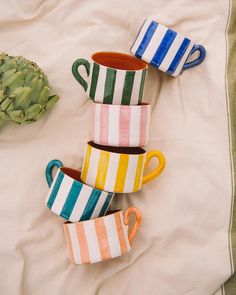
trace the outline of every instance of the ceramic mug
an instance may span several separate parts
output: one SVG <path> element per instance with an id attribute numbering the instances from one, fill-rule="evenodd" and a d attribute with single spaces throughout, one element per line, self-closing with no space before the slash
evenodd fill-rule
<path id="1" fill-rule="evenodd" d="M 162 153 L 156 150 L 147 152 L 143 149 L 139 147 L 128 147 L 124 148 L 120 147 L 113 147 L 98 145 L 93 142 L 88 142 L 82 168 L 81 178 L 83 182 L 102 190 L 119 193 L 128 193 L 135 192 L 141 189 L 142 184 L 154 179 L 162 172 L 165 166 L 165 159 Z M 152 172 L 147 175 L 143 176 L 144 169 L 152 158 L 157 158 L 159 162 L 158 166 Z"/>
<path id="2" fill-rule="evenodd" d="M 109 211 L 105 216 L 82 222 L 74 223 L 64 222 L 64 230 L 69 250 L 71 261 L 77 264 L 82 264 L 95 263 L 117 257 L 130 251 L 132 242 L 137 232 L 142 220 L 141 212 L 136 208 L 130 206 L 124 213 L 121 211 Z M 131 213 L 135 215 L 135 222 L 132 228 L 128 232 L 128 226 Z"/>
<path id="3" fill-rule="evenodd" d="M 98 144 L 111 146 L 130 147 L 144 146 L 147 145 L 148 141 L 149 130 L 151 114 L 151 104 L 141 103 L 143 104 L 135 106 L 117 105 L 110 105 L 97 103 L 93 103 L 93 127 L 92 138 L 94 142 Z"/>
<path id="4" fill-rule="evenodd" d="M 50 188 L 46 200 L 46 204 L 49 209 L 56 214 L 72 222 L 82 221 L 98 217 L 99 216 L 103 216 L 106 212 L 111 202 L 113 197 L 113 193 L 107 192 L 97 189 L 91 187 L 81 182 L 80 177 L 81 172 L 70 168 L 64 167 L 61 161 L 57 160 L 53 160 L 48 163 L 46 170 L 46 176 L 47 182 Z M 54 167 L 58 168 L 53 180 L 52 173 Z"/>
<path id="5" fill-rule="evenodd" d="M 173 30 L 168 28 L 163 25 L 158 23 L 154 20 L 148 18 L 144 23 L 134 43 L 131 48 L 131 53 L 137 57 L 143 60 L 162 71 L 174 77 L 175 77 L 182 73 L 183 70 L 186 70 L 196 66 L 203 62 L 205 58 L 206 54 L 205 48 L 201 45 L 197 45 L 192 41 L 188 38 L 178 33 Z M 199 57 L 192 61 L 187 61 L 197 50 L 199 53 Z"/>
<path id="6" fill-rule="evenodd" d="M 145 80 L 148 65 L 144 62 L 137 59 L 131 55 L 127 54 L 112 52 L 96 52 L 91 57 L 91 61 L 81 58 L 77 59 L 72 66 L 72 72 L 75 78 L 82 86 L 92 101 L 107 104 L 111 104 L 136 105 L 140 103 L 142 99 Z M 85 81 L 84 79 L 78 71 L 80 66 L 84 66 L 88 77 L 88 81 Z"/>

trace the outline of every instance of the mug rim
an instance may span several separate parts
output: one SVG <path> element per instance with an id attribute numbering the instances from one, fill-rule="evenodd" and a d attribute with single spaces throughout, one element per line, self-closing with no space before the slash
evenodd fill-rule
<path id="1" fill-rule="evenodd" d="M 110 107 L 114 107 L 118 108 L 122 107 L 123 108 L 135 108 L 148 107 L 146 108 L 151 107 L 151 104 L 146 102 L 141 102 L 141 104 L 137 105 L 121 105 L 109 104 L 104 104 L 106 105 Z M 103 104 L 105 103 L 99 102 L 94 102 L 94 105 L 105 105 Z"/>
<path id="2" fill-rule="evenodd" d="M 179 30 L 175 29 L 173 25 L 169 26 L 165 25 L 161 22 L 151 17 L 147 17 L 144 22 L 147 22 L 145 21 L 150 20 L 158 24 L 158 25 L 162 25 L 164 27 L 173 31 L 182 37 L 185 38 L 189 39 L 192 43 L 193 42 L 193 44 L 196 44 L 195 40 L 193 41 L 192 38 L 181 31 L 181 33 Z"/>
<path id="3" fill-rule="evenodd" d="M 162 25 L 164 27 L 173 31 L 182 37 L 187 38 L 195 44 L 195 43 L 192 39 L 181 32 L 180 32 L 173 28 L 173 26 L 169 26 L 165 25 L 161 22 L 158 21 L 152 17 L 148 17 L 144 20 L 143 24 L 146 23 L 148 21 L 152 21 L 158 24 L 158 25 Z M 140 28 L 140 30 L 137 35 L 138 36 L 143 27 L 143 25 Z M 133 44 L 132 43 L 131 50 L 133 46 L 136 41 L 136 38 Z M 150 63 L 145 62 L 148 64 Z M 148 30 L 147 28 L 146 31 Z M 132 52 L 131 54 L 133 55 Z"/>
<path id="4" fill-rule="evenodd" d="M 77 183 L 81 183 L 83 185 L 91 188 L 96 191 L 101 191 L 107 193 L 107 194 L 112 193 L 114 196 L 114 193 L 112 192 L 110 192 L 103 190 L 98 189 L 85 183 L 81 180 L 81 172 L 80 170 L 76 170 L 76 169 L 64 166 L 57 168 L 60 169 L 66 176 L 67 177 L 71 179 Z M 70 170 L 72 171 L 76 171 L 74 172 L 79 173 L 79 178 L 80 180 L 77 179 L 72 177 L 73 176 L 68 175 L 65 171 L 62 170 L 64 169 Z"/>
<path id="5" fill-rule="evenodd" d="M 105 218 L 112 215 L 119 214 L 124 212 L 124 210 L 120 209 L 115 209 L 113 210 L 107 210 L 105 214 L 106 215 L 96 217 L 96 218 L 86 220 L 82 221 L 73 222 L 69 221 L 69 220 L 63 223 L 64 227 L 65 225 L 69 226 L 74 224 L 83 223 L 89 222 L 99 219 Z M 133 206 L 129 207 L 130 208 Z"/>
<path id="6" fill-rule="evenodd" d="M 117 154 L 122 154 L 132 156 L 137 156 L 141 155 L 146 154 L 146 151 L 141 147 L 128 147 L 112 146 L 102 145 L 98 144 L 93 141 L 91 141 L 87 142 L 87 146 L 88 145 L 94 149 L 95 149 L 99 151 L 104 151 L 108 153 Z M 139 152 L 134 152 L 136 151 L 141 151 Z"/>
<path id="7" fill-rule="evenodd" d="M 99 65 L 100 67 L 113 69 L 119 71 L 131 72 L 136 71 L 134 72 L 142 71 L 146 69 L 147 70 L 149 66 L 149 64 L 143 60 L 138 58 L 131 54 L 121 52 L 111 51 L 97 51 L 91 55 L 91 60 L 95 63 Z M 140 64 L 143 64 L 143 67 L 140 69 L 127 69 L 129 70 L 123 69 L 119 69 L 114 67 L 108 66 L 107 66 L 95 60 L 94 57 L 95 55 L 99 55 L 97 54 L 106 54 L 117 55 L 121 55 L 129 57 L 131 59 L 132 59 Z"/>

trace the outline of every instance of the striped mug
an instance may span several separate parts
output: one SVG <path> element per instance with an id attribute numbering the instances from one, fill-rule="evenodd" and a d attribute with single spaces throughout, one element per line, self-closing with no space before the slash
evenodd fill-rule
<path id="1" fill-rule="evenodd" d="M 206 50 L 203 46 L 194 44 L 194 42 L 171 29 L 168 28 L 163 25 L 158 23 L 152 19 L 148 18 L 144 23 L 137 37 L 130 50 L 132 54 L 148 63 L 162 71 L 174 77 L 175 77 L 181 74 L 183 70 L 186 70 L 196 66 L 203 62 L 205 58 L 206 54 Z M 199 52 L 199 56 L 195 60 L 191 61 L 186 61 L 197 51 Z"/>
<path id="2" fill-rule="evenodd" d="M 147 145 L 148 141 L 149 130 L 151 113 L 151 104 L 141 103 L 143 104 L 135 106 L 117 105 L 109 105 L 97 103 L 94 103 L 93 122 L 93 141 L 98 144 L 111 146 L 132 147 L 143 146 Z"/>
<path id="3" fill-rule="evenodd" d="M 135 192 L 141 189 L 141 185 L 157 177 L 163 170 L 165 166 L 165 159 L 162 153 L 156 150 L 147 152 L 143 149 L 139 147 L 128 147 L 124 148 L 120 147 L 113 147 L 98 145 L 93 142 L 88 142 L 83 164 L 81 176 L 82 181 L 98 189 L 119 193 L 128 193 Z M 143 176 L 144 169 L 152 158 L 157 158 L 160 164 L 151 172 L 147 175 Z"/>
<path id="4" fill-rule="evenodd" d="M 77 264 L 83 264 L 94 263 L 111 259 L 122 255 L 130 251 L 132 242 L 138 230 L 142 220 L 141 212 L 136 208 L 130 206 L 124 213 L 121 211 L 109 211 L 105 216 L 83 222 L 73 223 L 68 222 L 64 223 L 64 230 L 69 250 L 71 261 Z M 131 214 L 135 214 L 135 222 L 132 228 L 128 232 L 128 226 Z"/>
<path id="5" fill-rule="evenodd" d="M 113 197 L 113 193 L 102 191 L 98 189 L 93 188 L 81 182 L 80 177 L 81 172 L 70 168 L 64 167 L 61 161 L 57 160 L 53 160 L 48 163 L 46 170 L 46 176 L 47 182 L 50 188 L 46 200 L 46 204 L 49 209 L 56 214 L 72 222 L 82 221 L 98 217 L 99 216 L 103 216 L 106 212 L 111 202 Z M 58 168 L 55 176 L 53 181 L 52 172 L 54 167 Z"/>
<path id="6" fill-rule="evenodd" d="M 75 78 L 82 86 L 92 101 L 99 102 L 106 104 L 129 105 L 136 105 L 140 103 L 142 99 L 145 80 L 148 65 L 144 62 L 137 59 L 131 55 L 113 52 L 97 52 L 92 55 L 90 62 L 82 58 L 78 59 L 73 63 L 72 72 Z M 78 70 L 81 65 L 85 67 L 88 78 L 88 81 L 85 81 L 80 74 Z"/>

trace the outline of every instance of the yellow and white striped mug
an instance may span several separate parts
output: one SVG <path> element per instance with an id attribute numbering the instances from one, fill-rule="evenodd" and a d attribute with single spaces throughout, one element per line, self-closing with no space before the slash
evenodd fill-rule
<path id="1" fill-rule="evenodd" d="M 120 210 L 112 211 L 107 212 L 105 216 L 85 221 L 73 223 L 68 222 L 64 223 L 64 230 L 69 250 L 71 261 L 76 264 L 88 264 L 108 260 L 122 255 L 130 251 L 132 242 L 138 230 L 142 220 L 141 212 L 136 207 L 130 207 L 124 212 Z M 128 230 L 129 221 L 132 214 L 135 215 L 135 221 L 132 227 Z"/>
<path id="2" fill-rule="evenodd" d="M 135 192 L 141 189 L 142 185 L 155 178 L 162 172 L 165 166 L 165 157 L 160 151 L 156 150 L 146 152 L 143 148 L 137 147 L 129 147 L 128 148 L 99 145 L 91 141 L 88 142 L 83 163 L 81 178 L 83 182 L 95 188 L 111 192 L 120 193 L 128 193 Z M 153 158 L 157 158 L 160 164 L 150 173 L 144 176 L 144 169 Z"/>

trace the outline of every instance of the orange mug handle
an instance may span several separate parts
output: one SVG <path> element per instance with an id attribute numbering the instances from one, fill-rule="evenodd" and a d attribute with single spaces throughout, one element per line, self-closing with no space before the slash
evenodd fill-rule
<path id="1" fill-rule="evenodd" d="M 138 208 L 133 207 L 129 207 L 124 213 L 124 224 L 127 225 L 129 224 L 130 215 L 133 214 L 135 215 L 135 222 L 133 226 L 129 231 L 128 236 L 129 243 L 131 244 L 139 228 L 142 221 L 142 215 Z"/>
<path id="2" fill-rule="evenodd" d="M 151 159 L 155 157 L 158 159 L 159 163 L 159 164 L 156 169 L 147 175 L 143 177 L 142 184 L 144 184 L 152 180 L 158 176 L 159 176 L 162 171 L 164 170 L 166 161 L 164 156 L 161 151 L 155 150 L 153 151 L 149 151 L 146 156 L 146 160 L 144 165 L 144 169 L 146 167 L 151 160 Z"/>

